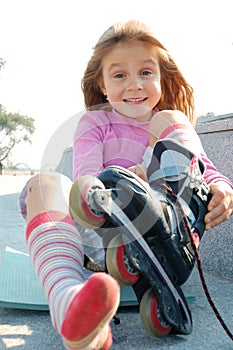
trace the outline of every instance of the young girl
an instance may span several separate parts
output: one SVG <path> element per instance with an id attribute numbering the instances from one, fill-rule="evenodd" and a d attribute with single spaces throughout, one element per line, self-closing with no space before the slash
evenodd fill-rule
<path id="1" fill-rule="evenodd" d="M 74 144 L 74 180 L 83 175 L 98 175 L 104 167 L 118 165 L 130 169 L 146 180 L 146 169 L 149 163 L 153 147 L 157 140 L 165 138 L 172 138 L 182 143 L 196 154 L 204 161 L 206 168 L 204 176 L 212 195 L 205 221 L 207 230 L 229 218 L 233 210 L 233 192 L 231 182 L 219 172 L 207 158 L 193 126 L 195 119 L 192 89 L 186 81 L 175 63 L 167 51 L 146 26 L 133 20 L 123 24 L 117 24 L 109 28 L 101 37 L 95 46 L 93 55 L 88 63 L 82 83 L 86 106 L 89 109 L 82 118 L 75 133 Z M 69 214 L 69 207 L 67 203 L 72 182 L 61 174 L 48 174 L 42 173 L 32 178 L 27 185 L 26 209 L 27 223 L 26 239 L 31 259 L 49 303 L 51 318 L 55 329 L 62 337 L 66 349 L 110 349 L 112 342 L 111 330 L 109 324 L 119 305 L 119 286 L 112 277 L 104 273 L 95 273 L 85 282 L 83 275 L 83 245 L 101 248 L 101 243 L 93 231 L 83 229 L 73 222 Z M 21 195 L 21 206 L 23 207 L 23 195 Z"/>

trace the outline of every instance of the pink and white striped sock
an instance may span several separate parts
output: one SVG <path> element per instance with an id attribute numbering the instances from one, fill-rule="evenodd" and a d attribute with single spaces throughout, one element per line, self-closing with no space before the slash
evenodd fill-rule
<path id="1" fill-rule="evenodd" d="M 27 226 L 26 239 L 30 256 L 44 292 L 48 300 L 52 322 L 55 329 L 58 333 L 62 335 L 64 344 L 67 349 L 108 349 L 112 342 L 109 322 L 114 315 L 119 304 L 119 287 L 116 281 L 110 276 L 104 273 L 97 273 L 93 275 L 85 282 L 83 275 L 83 250 L 80 237 L 70 217 L 55 211 L 51 211 L 36 215 Z"/>
<path id="2" fill-rule="evenodd" d="M 165 138 L 170 138 L 175 140 L 179 142 L 189 149 L 191 151 L 196 154 L 200 154 L 203 153 L 203 148 L 200 139 L 195 130 L 191 124 L 171 124 L 170 126 L 165 129 L 161 135 L 160 134 L 159 140 L 161 140 Z"/>

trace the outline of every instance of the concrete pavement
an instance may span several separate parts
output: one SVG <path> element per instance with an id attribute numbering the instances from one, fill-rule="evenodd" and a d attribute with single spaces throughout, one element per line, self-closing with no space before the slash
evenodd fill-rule
<path id="1" fill-rule="evenodd" d="M 157 349 L 188 350 L 219 349 L 224 350 L 233 349 L 233 342 L 224 331 L 210 307 L 204 294 L 196 268 L 183 289 L 183 291 L 196 295 L 196 301 L 189 304 L 193 318 L 193 331 L 191 335 L 187 336 L 182 336 L 172 335 L 162 339 L 153 338 L 149 336 L 143 328 L 137 307 L 125 307 L 120 309 L 118 315 L 121 320 L 120 325 L 112 324 L 114 343 L 111 350 L 146 350 Z M 7 349 L 43 350 L 52 349 L 60 350 L 64 349 L 60 338 L 54 331 L 50 321 L 50 317 L 48 312 L 10 309 L 8 308 L 0 308 L 0 350 Z M 19 250 L 26 251 L 24 238 L 25 224 L 18 211 L 17 199 L 18 194 L 27 178 L 18 176 L 5 178 L 3 175 L 0 179 L 0 211 L 1 215 L 0 236 L 0 261 L 6 245 Z M 233 279 L 220 277 L 213 274 L 205 274 L 209 290 L 222 316 L 227 324 L 233 332 Z"/>

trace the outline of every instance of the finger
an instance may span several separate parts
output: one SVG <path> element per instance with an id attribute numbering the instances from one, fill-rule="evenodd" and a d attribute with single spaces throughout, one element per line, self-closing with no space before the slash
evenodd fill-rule
<path id="1" fill-rule="evenodd" d="M 129 170 L 135 174 L 142 179 L 142 180 L 147 181 L 147 168 L 139 164 L 140 165 L 133 166 L 128 168 L 128 170 Z"/>
<path id="2" fill-rule="evenodd" d="M 137 176 L 138 176 L 142 179 L 146 181 L 147 181 L 147 173 L 146 168 L 140 165 L 137 165 L 136 170 L 136 172 L 135 172 Z"/>
<path id="3" fill-rule="evenodd" d="M 129 167 L 128 170 L 135 174 L 136 174 L 136 166 L 131 166 L 133 167 Z"/>
<path id="4" fill-rule="evenodd" d="M 208 205 L 208 210 L 211 211 L 215 208 L 219 206 L 219 204 L 223 202 L 225 199 L 225 193 L 218 190 L 214 187 L 213 188 L 212 186 L 211 191 L 212 196 L 210 201 Z M 216 190 L 216 192 L 214 191 Z M 229 206 L 229 203 L 228 204 Z"/>
<path id="5" fill-rule="evenodd" d="M 208 230 L 223 222 L 228 219 L 231 213 L 231 210 L 227 209 L 225 205 L 227 203 L 222 203 L 224 204 L 219 205 L 210 212 L 205 216 L 206 230 Z"/>

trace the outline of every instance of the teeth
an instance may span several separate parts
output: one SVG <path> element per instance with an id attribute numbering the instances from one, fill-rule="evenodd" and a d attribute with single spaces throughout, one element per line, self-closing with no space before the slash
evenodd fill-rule
<path id="1" fill-rule="evenodd" d="M 129 102 L 137 102 L 142 101 L 145 99 L 143 98 L 130 98 L 126 100 Z"/>

